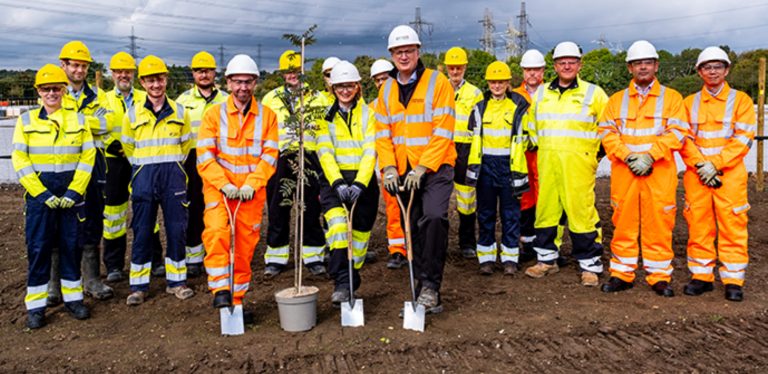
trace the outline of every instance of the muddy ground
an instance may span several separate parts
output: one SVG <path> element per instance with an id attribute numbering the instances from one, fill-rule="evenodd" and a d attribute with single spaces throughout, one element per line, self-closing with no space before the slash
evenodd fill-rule
<path id="1" fill-rule="evenodd" d="M 255 275 L 246 306 L 255 312 L 257 324 L 238 337 L 220 337 L 218 313 L 211 308 L 203 277 L 190 281 L 197 295 L 184 303 L 163 292 L 164 281 L 153 277 L 150 300 L 138 307 L 126 307 L 127 282 L 116 285 L 117 298 L 104 302 L 85 299 L 93 312 L 90 321 L 75 321 L 62 306 L 47 310 L 48 325 L 39 331 L 25 330 L 24 299 L 27 259 L 24 245 L 21 189 L 4 185 L 0 194 L 0 372 L 383 372 L 646 372 L 768 372 L 768 268 L 765 263 L 768 246 L 768 193 L 757 193 L 750 186 L 750 263 L 744 303 L 725 302 L 722 285 L 717 284 L 715 291 L 696 298 L 682 295 L 682 286 L 689 280 L 685 264 L 686 225 L 679 208 L 674 238 L 675 268 L 673 285 L 678 296 L 668 299 L 657 296 L 639 278 L 634 289 L 613 295 L 579 285 L 577 269 L 572 265 L 540 281 L 522 276 L 504 277 L 499 272 L 489 278 L 478 275 L 476 262 L 449 255 L 443 288 L 444 313 L 429 317 L 424 334 L 403 330 L 398 312 L 409 295 L 406 269 L 394 271 L 385 268 L 386 240 L 382 208 L 370 245 L 379 253 L 379 262 L 363 267 L 363 284 L 357 295 L 365 300 L 365 328 L 341 328 L 339 313 L 329 302 L 332 285 L 329 280 L 309 279 L 306 283 L 320 287 L 317 327 L 307 333 L 287 333 L 280 329 L 273 293 L 292 284 L 292 270 L 268 282 L 261 277 L 264 243 L 260 243 L 253 266 Z M 612 236 L 607 178 L 598 180 L 598 204 L 607 244 Z M 456 224 L 452 225 L 451 251 L 456 250 Z"/>

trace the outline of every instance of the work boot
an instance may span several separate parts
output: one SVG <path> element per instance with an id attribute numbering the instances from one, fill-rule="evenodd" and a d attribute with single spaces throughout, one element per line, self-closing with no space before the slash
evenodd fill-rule
<path id="1" fill-rule="evenodd" d="M 120 282 L 126 279 L 125 273 L 121 270 L 117 269 L 113 270 L 109 270 L 106 279 L 107 282 L 114 283 Z"/>
<path id="2" fill-rule="evenodd" d="M 547 275 L 552 274 L 559 272 L 559 268 L 557 264 L 547 264 L 542 262 L 538 262 L 537 264 L 527 268 L 525 272 L 526 275 L 533 278 L 541 278 Z"/>
<path id="3" fill-rule="evenodd" d="M 376 252 L 372 250 L 368 250 L 366 253 L 365 259 L 365 263 L 368 264 L 375 263 L 377 260 L 377 254 Z"/>
<path id="4" fill-rule="evenodd" d="M 347 302 L 350 300 L 350 289 L 343 287 L 337 287 L 334 291 L 331 296 L 331 301 L 334 307 L 340 307 L 340 303 Z"/>
<path id="5" fill-rule="evenodd" d="M 326 268 L 322 263 L 318 262 L 319 263 L 315 263 L 307 265 L 307 270 L 310 272 L 311 276 L 318 277 L 327 277 L 327 273 Z"/>
<path id="6" fill-rule="evenodd" d="M 229 290 L 221 290 L 214 293 L 213 306 L 215 308 L 221 308 L 228 307 L 232 306 L 231 302 L 232 298 L 231 294 Z"/>
<path id="7" fill-rule="evenodd" d="M 708 282 L 696 279 L 692 279 L 684 288 L 684 294 L 692 296 L 698 296 L 706 292 L 710 292 L 714 290 L 713 282 Z"/>
<path id="8" fill-rule="evenodd" d="M 661 281 L 657 282 L 651 286 L 654 291 L 655 291 L 657 295 L 665 297 L 672 297 L 674 296 L 674 292 L 670 284 L 666 281 Z"/>
<path id="9" fill-rule="evenodd" d="M 522 245 L 519 258 L 519 263 L 521 264 L 529 262 L 537 259 L 537 255 L 531 243 L 527 243 Z"/>
<path id="10" fill-rule="evenodd" d="M 204 273 L 202 263 L 194 263 L 192 264 L 188 263 L 186 264 L 187 268 L 187 277 L 190 278 L 195 278 L 199 276 Z"/>
<path id="11" fill-rule="evenodd" d="M 51 267 L 50 278 L 47 289 L 48 294 L 46 302 L 46 307 L 53 307 L 62 303 L 62 299 L 60 278 L 60 263 L 59 250 L 58 248 L 54 248 L 51 253 Z"/>
<path id="12" fill-rule="evenodd" d="M 273 264 L 268 264 L 265 266 L 264 275 L 265 279 L 271 279 L 275 277 L 281 273 L 283 271 L 284 267 L 283 265 Z"/>
<path id="13" fill-rule="evenodd" d="M 148 293 L 143 291 L 134 291 L 128 296 L 126 300 L 126 304 L 130 306 L 136 306 L 142 304 L 145 300 L 145 299 L 148 295 Z"/>
<path id="14" fill-rule="evenodd" d="M 79 301 L 65 302 L 65 307 L 74 318 L 78 320 L 84 320 L 90 318 L 90 313 L 88 309 L 81 300 L 77 300 Z"/>
<path id="15" fill-rule="evenodd" d="M 503 274 L 506 276 L 513 276 L 518 270 L 518 264 L 514 262 L 510 261 L 508 261 L 503 263 L 504 267 Z"/>
<path id="16" fill-rule="evenodd" d="M 466 259 L 473 259 L 477 257 L 476 250 L 475 248 L 464 248 L 460 249 L 461 256 Z"/>
<path id="17" fill-rule="evenodd" d="M 35 311 L 29 311 L 26 326 L 30 329 L 38 329 L 44 327 L 46 324 L 45 318 L 45 314 L 44 310 L 39 310 Z"/>
<path id="18" fill-rule="evenodd" d="M 730 301 L 739 302 L 743 301 L 743 290 L 741 286 L 732 284 L 725 285 L 725 299 Z"/>
<path id="19" fill-rule="evenodd" d="M 633 282 L 627 282 L 617 277 L 611 276 L 607 282 L 602 285 L 601 290 L 602 292 L 609 293 L 618 292 L 626 290 L 633 288 Z"/>
<path id="20" fill-rule="evenodd" d="M 494 270 L 494 263 L 489 261 L 482 264 L 480 264 L 479 271 L 480 274 L 483 275 L 488 276 L 493 274 Z"/>
<path id="21" fill-rule="evenodd" d="M 416 303 L 423 305 L 427 314 L 437 314 L 443 311 L 443 307 L 440 301 L 439 292 L 426 287 L 423 287 L 417 299 Z"/>
<path id="22" fill-rule="evenodd" d="M 560 254 L 556 260 L 556 265 L 557 263 L 558 267 L 567 267 L 570 262 L 570 259 L 561 254 Z"/>
<path id="23" fill-rule="evenodd" d="M 390 269 L 399 269 L 403 267 L 403 266 L 407 264 L 407 260 L 406 257 L 401 254 L 396 252 L 397 253 L 391 254 L 389 259 L 387 263 L 387 268 Z"/>
<path id="24" fill-rule="evenodd" d="M 85 245 L 83 248 L 82 271 L 85 294 L 98 300 L 104 300 L 112 298 L 115 295 L 113 289 L 102 282 L 100 278 L 100 265 L 98 247 L 91 245 Z"/>
<path id="25" fill-rule="evenodd" d="M 599 283 L 599 278 L 597 274 L 592 272 L 587 271 L 583 271 L 581 274 L 581 282 L 582 286 L 589 287 L 596 287 Z"/>
<path id="26" fill-rule="evenodd" d="M 172 294 L 177 298 L 181 300 L 186 300 L 194 296 L 194 291 L 186 285 L 181 285 L 173 287 L 166 287 L 166 293 Z"/>

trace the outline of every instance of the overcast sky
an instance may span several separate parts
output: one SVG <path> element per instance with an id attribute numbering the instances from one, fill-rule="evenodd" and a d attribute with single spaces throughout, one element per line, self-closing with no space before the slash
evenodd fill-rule
<path id="1" fill-rule="evenodd" d="M 455 45 L 480 49 L 479 40 L 483 34 L 482 20 L 486 9 L 490 11 L 495 27 L 494 38 L 499 58 L 506 58 L 505 40 L 509 23 L 516 28 L 521 5 L 520 0 L 473 1 L 429 0 L 401 2 L 391 1 L 314 0 L 249 1 L 245 0 L 132 0 L 110 1 L 86 0 L 0 0 L 0 68 L 13 69 L 38 68 L 46 63 L 55 62 L 62 44 L 73 39 L 85 41 L 97 61 L 106 63 L 111 55 L 120 50 L 128 51 L 132 26 L 137 37 L 138 55 L 156 54 L 172 64 L 187 65 L 193 54 L 202 49 L 209 50 L 219 59 L 219 47 L 223 44 L 225 61 L 237 52 L 254 56 L 262 69 L 276 69 L 278 56 L 291 45 L 281 37 L 285 33 L 300 33 L 317 23 L 316 37 L 319 41 L 307 50 L 307 58 L 323 58 L 332 54 L 347 60 L 363 54 L 379 57 L 386 56 L 386 38 L 392 27 L 415 20 L 415 7 L 420 6 L 422 20 L 428 22 L 422 40 L 427 51 L 438 52 Z M 665 0 L 627 1 L 606 0 L 585 1 L 532 0 L 526 2 L 529 20 L 528 32 L 532 48 L 548 51 L 559 41 L 573 40 L 587 50 L 598 48 L 598 40 L 603 38 L 609 47 L 626 49 L 635 39 L 647 39 L 661 49 L 677 52 L 684 48 L 726 44 L 736 51 L 768 48 L 768 1 L 748 0 L 729 2 L 718 0 L 681 1 Z"/>

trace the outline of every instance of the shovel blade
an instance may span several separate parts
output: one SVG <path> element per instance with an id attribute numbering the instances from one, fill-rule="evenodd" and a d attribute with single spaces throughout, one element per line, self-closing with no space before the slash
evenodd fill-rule
<path id="1" fill-rule="evenodd" d="M 364 318 L 363 299 L 355 299 L 354 303 L 350 302 L 345 302 L 341 303 L 341 325 L 345 327 L 357 327 L 364 326 Z"/>
<path id="2" fill-rule="evenodd" d="M 425 322 L 425 309 L 423 305 L 416 303 L 414 308 L 414 302 L 404 302 L 403 319 L 403 328 L 405 329 L 417 331 L 424 332 Z"/>
<path id="3" fill-rule="evenodd" d="M 242 305 L 237 305 L 232 308 L 228 307 L 220 308 L 221 334 L 224 335 L 244 335 L 244 322 Z"/>

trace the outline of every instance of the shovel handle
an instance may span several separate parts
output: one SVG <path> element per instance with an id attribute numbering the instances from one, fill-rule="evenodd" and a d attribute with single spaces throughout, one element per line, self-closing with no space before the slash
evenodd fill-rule
<path id="1" fill-rule="evenodd" d="M 229 199 L 225 196 L 222 197 L 230 225 L 230 240 L 229 263 L 228 269 L 229 273 L 230 303 L 231 307 L 234 308 L 234 263 L 235 253 L 236 231 L 236 220 L 237 214 L 242 202 L 239 198 L 235 208 L 233 212 L 229 206 Z"/>
<path id="2" fill-rule="evenodd" d="M 410 216 L 415 189 L 410 191 L 410 195 L 407 206 L 403 202 L 401 197 L 399 193 L 396 196 L 400 209 L 404 216 L 405 222 L 404 226 L 406 239 L 406 253 L 408 261 L 411 262 L 413 258 L 412 249 L 412 242 L 410 220 Z M 399 190 L 404 192 L 404 187 L 400 187 Z"/>

